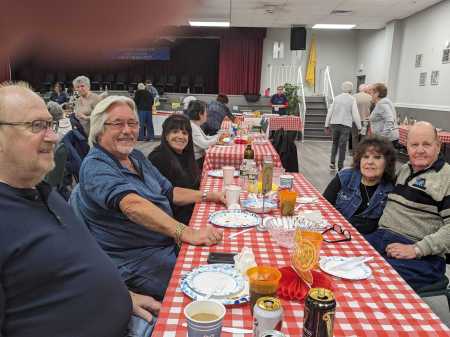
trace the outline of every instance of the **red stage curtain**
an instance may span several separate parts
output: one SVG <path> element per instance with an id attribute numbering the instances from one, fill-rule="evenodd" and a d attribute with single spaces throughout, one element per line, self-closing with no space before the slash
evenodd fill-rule
<path id="1" fill-rule="evenodd" d="M 248 93 L 252 94 L 259 93 L 260 89 L 261 74 L 263 43 L 266 31 L 265 29 L 239 28 L 232 29 L 222 36 L 220 42 L 219 65 L 219 92 L 226 94 L 243 94 Z"/>
<path id="2" fill-rule="evenodd" d="M 11 73 L 10 68 L 10 64 L 8 59 L 4 59 L 0 58 L 0 83 L 11 80 L 11 76 L 10 78 Z"/>

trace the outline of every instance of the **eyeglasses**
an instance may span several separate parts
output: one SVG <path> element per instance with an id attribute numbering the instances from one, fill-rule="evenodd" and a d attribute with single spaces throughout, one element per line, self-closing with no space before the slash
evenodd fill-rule
<path id="1" fill-rule="evenodd" d="M 326 229 L 322 232 L 323 240 L 324 242 L 331 243 L 336 243 L 340 242 L 351 241 L 351 235 L 349 231 L 342 228 L 340 225 L 335 224 L 330 227 Z M 329 240 L 325 238 L 324 234 L 331 231 L 344 236 L 345 237 L 340 239 L 334 240 Z"/>
<path id="2" fill-rule="evenodd" d="M 0 122 L 0 125 L 15 126 L 25 126 L 31 129 L 31 132 L 36 134 L 42 132 L 42 131 L 46 131 L 50 128 L 53 132 L 57 132 L 57 131 L 59 127 L 59 123 L 58 121 L 48 120 L 33 120 L 35 121 L 27 122 Z"/>
<path id="3" fill-rule="evenodd" d="M 105 121 L 104 125 L 112 126 L 111 127 L 118 130 L 121 129 L 125 128 L 126 125 L 130 128 L 134 129 L 139 127 L 139 122 L 135 120 L 130 120 L 126 121 L 122 121 L 106 122 Z"/>

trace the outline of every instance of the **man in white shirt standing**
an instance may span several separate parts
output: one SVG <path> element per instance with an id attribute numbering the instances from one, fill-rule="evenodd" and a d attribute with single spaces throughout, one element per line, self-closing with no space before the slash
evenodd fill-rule
<path id="1" fill-rule="evenodd" d="M 361 120 L 358 111 L 356 101 L 351 94 L 353 87 L 353 83 L 347 81 L 342 84 L 341 88 L 343 93 L 335 97 L 333 102 L 330 106 L 326 117 L 325 128 L 327 134 L 329 134 L 331 127 L 332 141 L 332 146 L 330 162 L 330 169 L 335 170 L 335 165 L 336 155 L 339 148 L 338 166 L 338 170 L 342 170 L 345 157 L 347 144 L 353 123 L 355 123 L 358 133 L 361 129 Z"/>
<path id="2" fill-rule="evenodd" d="M 366 134 L 367 130 L 367 125 L 370 113 L 370 109 L 372 102 L 372 97 L 368 94 L 369 87 L 365 84 L 361 84 L 359 87 L 359 92 L 352 96 L 355 98 L 360 118 L 362 126 L 361 137 L 357 128 L 355 124 L 352 125 L 352 137 L 353 153 L 354 153 L 360 141 L 360 138 Z"/>

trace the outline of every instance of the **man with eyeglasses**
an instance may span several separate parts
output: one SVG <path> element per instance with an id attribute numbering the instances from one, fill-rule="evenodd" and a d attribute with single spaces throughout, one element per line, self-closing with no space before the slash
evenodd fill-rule
<path id="1" fill-rule="evenodd" d="M 86 227 L 75 215 L 65 200 L 41 180 L 54 167 L 53 152 L 57 139 L 54 123 L 43 100 L 24 83 L 0 83 L 0 277 L 0 336 L 19 337 L 50 336 L 123 337 L 127 334 L 129 322 L 135 324 L 134 320 L 130 320 L 132 309 L 137 314 L 150 320 L 149 308 L 158 308 L 157 303 L 148 297 L 129 292 L 112 262 L 98 245 Z"/>
<path id="2" fill-rule="evenodd" d="M 99 102 L 91 114 L 91 131 L 89 137 L 91 150 L 84 160 L 80 170 L 80 182 L 72 193 L 70 200 L 71 205 L 84 220 L 100 245 L 114 261 L 130 290 L 162 300 L 170 279 L 175 264 L 179 246 L 183 243 L 198 245 L 214 245 L 221 241 L 223 232 L 209 225 L 198 229 L 186 226 L 173 218 L 171 205 L 184 205 L 202 201 L 224 202 L 224 193 L 193 190 L 173 186 L 143 154 L 134 148 L 137 141 L 139 129 L 138 117 L 134 101 L 129 98 L 121 96 L 110 96 Z"/>
<path id="3" fill-rule="evenodd" d="M 435 128 L 429 122 L 419 122 L 410 128 L 407 140 L 407 148 L 410 162 L 402 166 L 398 173 L 394 191 L 389 194 L 387 203 L 379 222 L 380 228 L 373 233 L 367 235 L 366 238 L 416 291 L 442 280 L 446 270 L 445 255 L 450 249 L 450 166 L 439 154 L 441 144 Z"/>

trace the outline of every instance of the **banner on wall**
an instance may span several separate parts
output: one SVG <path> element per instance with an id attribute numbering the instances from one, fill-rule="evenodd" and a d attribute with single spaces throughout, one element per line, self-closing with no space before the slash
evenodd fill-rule
<path id="1" fill-rule="evenodd" d="M 315 85 L 315 74 L 317 58 L 316 49 L 316 39 L 314 35 L 313 35 L 311 40 L 309 54 L 308 62 L 306 72 L 305 80 L 308 85 L 312 87 L 316 86 Z"/>
<path id="2" fill-rule="evenodd" d="M 132 48 L 122 49 L 116 52 L 113 56 L 114 59 L 125 60 L 150 60 L 154 61 L 155 60 L 166 61 L 170 60 L 170 47 L 159 47 L 157 48 Z"/>

